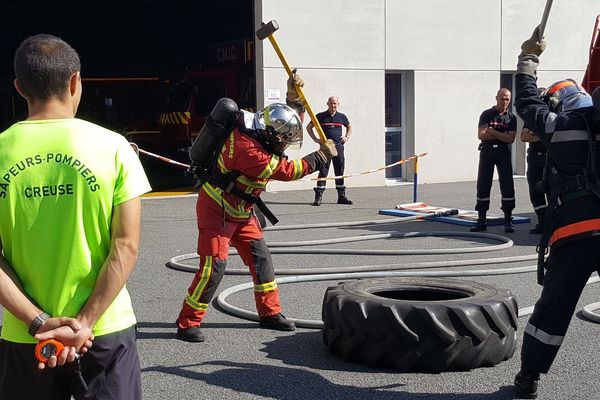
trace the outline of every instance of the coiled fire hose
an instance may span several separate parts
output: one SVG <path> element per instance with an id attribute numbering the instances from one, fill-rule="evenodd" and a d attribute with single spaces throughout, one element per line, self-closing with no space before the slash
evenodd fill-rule
<path id="1" fill-rule="evenodd" d="M 399 232 L 380 234 L 361 235 L 334 239 L 288 242 L 269 242 L 269 248 L 272 254 L 328 254 L 351 255 L 401 255 L 452 254 L 496 251 L 512 247 L 513 241 L 504 236 L 489 233 L 450 231 L 436 231 L 434 232 Z M 374 265 L 346 267 L 328 267 L 289 269 L 275 269 L 275 275 L 294 275 L 277 279 L 278 284 L 318 281 L 407 276 L 452 277 L 504 275 L 536 272 L 536 266 L 516 267 L 496 269 L 422 271 L 431 268 L 482 265 L 537 260 L 537 254 L 520 256 L 399 264 Z M 352 249 L 316 249 L 308 246 L 343 243 L 389 238 L 410 238 L 427 236 L 458 237 L 466 237 L 484 239 L 500 242 L 500 244 L 465 248 L 396 250 Z M 291 225 L 265 228 L 264 231 L 273 231 L 375 225 L 407 222 L 427 218 L 433 215 L 416 216 L 364 221 Z M 227 297 L 239 292 L 253 288 L 253 282 L 248 282 L 223 290 L 216 298 L 217 304 L 226 312 L 237 317 L 254 321 L 260 320 L 257 313 L 231 305 L 226 301 Z M 199 267 L 183 263 L 185 261 L 200 258 L 195 252 L 172 257 L 165 266 L 173 269 L 186 272 L 196 272 Z M 600 323 L 600 315 L 593 311 L 600 308 L 600 302 L 586 305 L 581 312 L 589 320 Z M 323 328 L 323 321 L 287 318 L 299 327 L 318 329 Z M 248 269 L 226 269 L 225 275 L 249 275 Z M 533 306 L 519 309 L 519 318 L 533 313 Z M 593 277 L 588 280 L 587 284 L 600 282 L 600 277 Z M 237 254 L 236 250 L 232 249 L 229 254 Z"/>

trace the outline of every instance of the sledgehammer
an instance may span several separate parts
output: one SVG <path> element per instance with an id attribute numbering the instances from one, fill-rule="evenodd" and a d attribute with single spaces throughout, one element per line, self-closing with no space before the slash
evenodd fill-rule
<path id="1" fill-rule="evenodd" d="M 259 40 L 263 40 L 268 38 L 285 69 L 289 78 L 294 73 L 290 67 L 277 42 L 273 35 L 279 28 L 277 21 L 271 20 L 269 23 L 265 24 L 255 32 Z M 301 87 L 295 84 L 295 88 L 301 99 L 302 103 L 309 115 L 311 120 L 319 135 L 322 144 L 327 140 L 321 126 L 307 100 Z"/>

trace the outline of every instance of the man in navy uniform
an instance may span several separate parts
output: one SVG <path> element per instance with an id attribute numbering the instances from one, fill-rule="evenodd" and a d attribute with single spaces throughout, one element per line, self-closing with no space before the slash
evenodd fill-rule
<path id="1" fill-rule="evenodd" d="M 328 110 L 317 114 L 316 117 L 320 124 L 327 139 L 331 139 L 334 143 L 337 151 L 337 156 L 332 159 L 327 165 L 320 169 L 318 178 L 322 178 L 327 177 L 329 170 L 330 163 L 333 163 L 335 176 L 343 176 L 345 167 L 344 148 L 345 143 L 350 139 L 352 132 L 352 127 L 346 115 L 337 111 L 340 103 L 336 96 L 330 96 L 327 103 Z M 353 204 L 346 196 L 345 191 L 344 178 L 337 178 L 335 181 L 338 194 L 337 204 Z M 326 186 L 326 180 L 319 180 L 314 190 L 315 194 L 314 206 L 320 206 Z M 315 134 L 312 120 L 307 126 L 307 132 L 314 141 L 319 144 L 321 143 L 320 139 Z M 343 135 L 343 126 L 346 130 Z"/>
<path id="2" fill-rule="evenodd" d="M 510 112 L 509 107 L 511 99 L 511 92 L 506 88 L 501 88 L 496 94 L 496 105 L 483 112 L 479 118 L 478 131 L 478 137 L 481 141 L 479 148 L 480 152 L 477 183 L 477 199 L 475 208 L 478 213 L 477 225 L 470 230 L 475 232 L 487 230 L 486 215 L 490 205 L 490 194 L 494 170 L 494 165 L 497 169 L 502 198 L 501 205 L 504 215 L 504 230 L 508 233 L 514 232 L 512 221 L 512 211 L 515 206 L 515 195 L 512 168 L 510 145 L 514 141 L 516 133 L 516 117 Z"/>

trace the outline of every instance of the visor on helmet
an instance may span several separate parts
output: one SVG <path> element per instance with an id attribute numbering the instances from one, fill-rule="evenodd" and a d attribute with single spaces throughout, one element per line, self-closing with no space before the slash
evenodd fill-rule
<path id="1" fill-rule="evenodd" d="M 543 92 L 540 97 L 543 101 L 547 103 L 551 111 L 556 112 L 567 111 L 590 107 L 594 106 L 593 105 L 591 97 L 584 88 L 571 79 L 556 82 Z"/>
<path id="2" fill-rule="evenodd" d="M 302 144 L 303 136 L 302 123 L 298 115 L 293 109 L 286 105 L 278 103 L 267 105 L 262 111 L 256 113 L 253 122 L 253 128 L 256 130 L 264 131 L 274 143 L 281 145 L 286 147 L 292 145 L 299 148 Z"/>

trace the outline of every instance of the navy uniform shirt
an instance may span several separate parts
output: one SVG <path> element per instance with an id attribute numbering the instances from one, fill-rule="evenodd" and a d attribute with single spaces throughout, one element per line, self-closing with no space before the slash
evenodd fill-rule
<path id="1" fill-rule="evenodd" d="M 500 132 L 516 131 L 517 125 L 517 118 L 509 111 L 502 113 L 499 112 L 494 105 L 493 107 L 484 111 L 483 112 L 480 117 L 478 127 L 486 126 L 494 129 Z M 498 144 L 507 145 L 507 143 L 496 139 L 483 141 L 481 143 L 490 144 Z"/>
<path id="2" fill-rule="evenodd" d="M 347 128 L 350 124 L 348 119 L 345 114 L 338 112 L 337 111 L 335 115 L 331 116 L 327 110 L 316 115 L 317 119 L 319 122 L 327 139 L 331 139 L 334 143 L 338 144 L 341 143 L 341 139 L 343 134 L 342 127 L 346 127 Z"/>

